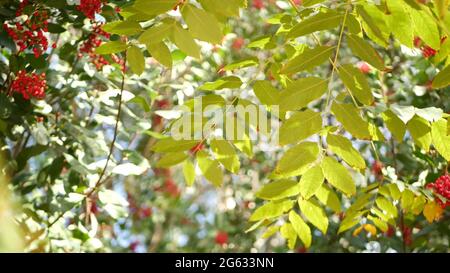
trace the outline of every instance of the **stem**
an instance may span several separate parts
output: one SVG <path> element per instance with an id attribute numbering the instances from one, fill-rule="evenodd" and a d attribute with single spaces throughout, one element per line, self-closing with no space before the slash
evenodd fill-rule
<path id="1" fill-rule="evenodd" d="M 119 95 L 119 102 L 118 111 L 116 117 L 116 121 L 115 125 L 113 138 L 110 147 L 109 153 L 104 167 L 100 175 L 98 180 L 95 185 L 86 195 L 89 198 L 104 182 L 102 180 L 105 174 L 110 161 L 112 157 L 114 151 L 114 147 L 117 139 L 119 126 L 120 118 L 122 110 L 124 85 L 125 85 L 125 73 L 123 70 L 122 75 L 121 87 Z M 126 57 L 125 55 L 124 61 L 126 62 Z"/>

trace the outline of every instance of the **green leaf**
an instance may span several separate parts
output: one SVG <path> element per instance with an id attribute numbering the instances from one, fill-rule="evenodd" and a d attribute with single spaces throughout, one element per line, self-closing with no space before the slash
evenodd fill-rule
<path id="1" fill-rule="evenodd" d="M 389 37 L 390 33 L 386 23 L 387 19 L 385 14 L 380 11 L 375 5 L 367 5 L 367 4 L 363 6 L 361 5 L 356 6 L 356 10 L 359 15 L 362 19 L 363 28 L 365 32 L 371 40 L 380 45 L 384 47 L 388 46 L 387 40 Z"/>
<path id="2" fill-rule="evenodd" d="M 336 193 L 329 187 L 325 184 L 322 184 L 322 185 L 315 193 L 316 198 L 324 205 L 330 208 L 336 213 L 342 212 L 341 211 L 341 206 L 340 201 Z"/>
<path id="3" fill-rule="evenodd" d="M 226 77 L 220 78 L 219 80 L 212 82 L 210 82 L 206 83 L 198 88 L 199 90 L 204 91 L 210 91 L 221 90 L 226 88 L 231 89 L 236 89 L 241 87 L 243 83 L 242 82 L 240 78 L 235 76 L 228 76 Z"/>
<path id="4" fill-rule="evenodd" d="M 289 220 L 292 225 L 293 228 L 303 243 L 306 248 L 309 248 L 311 244 L 312 238 L 311 231 L 309 227 L 298 214 L 293 211 L 292 210 L 289 214 Z"/>
<path id="5" fill-rule="evenodd" d="M 450 85 L 450 65 L 449 65 L 439 72 L 433 80 L 432 85 L 432 86 L 434 89 L 438 89 L 446 87 Z"/>
<path id="6" fill-rule="evenodd" d="M 308 109 L 301 112 L 297 112 L 284 122 L 281 126 L 279 130 L 279 137 L 280 145 L 284 145 L 298 142 L 311 136 L 321 131 L 322 129 L 322 120 L 320 112 L 315 112 Z"/>
<path id="7" fill-rule="evenodd" d="M 58 24 L 50 23 L 48 23 L 48 32 L 51 33 L 59 33 L 57 34 L 65 32 L 66 30 L 65 28 Z"/>
<path id="8" fill-rule="evenodd" d="M 355 183 L 352 178 L 347 169 L 337 161 L 333 158 L 329 157 L 325 157 L 322 162 L 322 167 L 323 173 L 327 181 L 336 188 L 344 193 L 348 195 L 354 195 L 356 192 L 356 188 Z"/>
<path id="9" fill-rule="evenodd" d="M 191 186 L 194 184 L 195 180 L 195 175 L 196 177 L 195 171 L 195 167 L 193 163 L 189 160 L 185 160 L 183 164 L 183 173 L 187 186 Z"/>
<path id="10" fill-rule="evenodd" d="M 300 191 L 298 182 L 292 180 L 284 179 L 283 180 L 279 180 L 265 185 L 256 193 L 256 197 L 267 200 L 278 200 L 293 196 L 298 195 L 299 191 Z"/>
<path id="11" fill-rule="evenodd" d="M 272 201 L 265 204 L 254 211 L 249 220 L 251 222 L 253 222 L 265 219 L 269 219 L 277 217 L 283 214 L 288 211 L 293 207 L 294 203 L 294 201 L 290 200 L 286 200 L 282 201 Z"/>
<path id="12" fill-rule="evenodd" d="M 216 18 L 212 15 L 201 9 L 197 8 L 193 4 L 184 5 L 181 12 L 184 19 L 189 28 L 189 32 L 196 38 L 213 44 L 218 44 L 221 42 L 223 34 L 222 34 L 219 23 Z"/>
<path id="13" fill-rule="evenodd" d="M 205 151 L 201 151 L 197 152 L 197 159 L 198 165 L 204 176 L 207 180 L 211 182 L 214 186 L 218 187 L 222 185 L 223 181 L 223 174 L 218 162 L 219 161 L 210 159 Z"/>
<path id="14" fill-rule="evenodd" d="M 288 34 L 288 38 L 295 38 L 309 34 L 318 31 L 332 29 L 338 26 L 342 22 L 343 15 L 330 10 L 325 13 L 320 13 L 312 17 L 306 19 L 302 21 L 293 27 Z"/>
<path id="15" fill-rule="evenodd" d="M 223 2 L 215 0 L 199 0 L 202 6 L 206 11 L 214 13 L 216 17 L 220 18 L 224 20 L 228 19 L 228 17 L 235 17 L 239 16 L 239 13 L 240 7 L 244 7 L 243 8 L 247 7 L 247 1 L 245 0 L 228 0 L 225 6 Z"/>
<path id="16" fill-rule="evenodd" d="M 339 234 L 349 229 L 350 229 L 356 225 L 360 222 L 360 219 L 363 214 L 363 212 L 357 212 L 355 213 L 347 213 L 345 217 L 342 222 L 341 222 L 338 230 L 338 234 Z"/>
<path id="17" fill-rule="evenodd" d="M 299 199 L 298 201 L 300 208 L 300 209 L 303 214 L 307 219 L 310 222 L 316 227 L 324 234 L 326 234 L 328 226 L 328 219 L 323 208 L 316 202 L 313 200 L 307 200 Z"/>
<path id="18" fill-rule="evenodd" d="M 253 57 L 237 61 L 229 64 L 222 68 L 222 70 L 227 71 L 236 70 L 234 69 L 239 69 L 247 67 L 255 66 L 259 64 L 258 61 L 258 59 L 254 57 Z"/>
<path id="19" fill-rule="evenodd" d="M 409 48 L 413 48 L 414 32 L 413 24 L 409 9 L 407 5 L 404 0 L 387 0 L 386 3 L 390 12 L 388 19 L 388 23 L 391 30 L 394 36 L 403 44 L 409 47 Z"/>
<path id="20" fill-rule="evenodd" d="M 174 8 L 175 6 L 178 2 L 178 0 L 136 0 L 134 4 L 134 8 L 145 13 L 153 15 L 158 15 L 166 12 Z"/>
<path id="21" fill-rule="evenodd" d="M 369 129 L 369 125 L 366 121 L 361 118 L 359 110 L 351 104 L 342 104 L 334 102 L 331 108 L 332 113 L 335 115 L 337 120 L 343 125 L 345 129 L 349 132 L 355 137 L 359 139 L 367 140 L 371 139 L 371 135 Z"/>
<path id="22" fill-rule="evenodd" d="M 374 100 L 369 84 L 365 76 L 361 71 L 350 64 L 346 64 L 338 68 L 339 77 L 340 77 L 344 84 L 356 98 L 357 100 L 366 105 L 373 105 Z"/>
<path id="23" fill-rule="evenodd" d="M 0 119 L 8 119 L 11 115 L 13 107 L 13 104 L 9 99 L 4 93 L 0 93 Z"/>
<path id="24" fill-rule="evenodd" d="M 111 41 L 103 44 L 97 48 L 96 47 L 95 53 L 105 55 L 116 53 L 118 53 L 126 50 L 128 46 L 127 45 L 127 44 L 121 41 Z"/>
<path id="25" fill-rule="evenodd" d="M 450 161 L 450 137 L 448 134 L 447 136 L 447 131 L 448 121 L 444 119 L 440 119 L 432 124 L 431 129 L 432 141 L 434 146 L 439 153 L 448 161 Z"/>
<path id="26" fill-rule="evenodd" d="M 280 71 L 281 74 L 293 74 L 305 70 L 309 70 L 318 66 L 327 61 L 331 56 L 335 47 L 323 46 L 319 46 L 313 49 L 308 49 L 288 62 Z"/>
<path id="27" fill-rule="evenodd" d="M 376 199 L 376 203 L 379 208 L 383 210 L 385 215 L 386 215 L 386 213 L 389 218 L 393 218 L 397 217 L 397 211 L 396 207 L 392 204 L 392 202 L 383 197 L 379 197 Z"/>
<path id="28" fill-rule="evenodd" d="M 300 185 L 300 192 L 301 196 L 305 199 L 308 199 L 314 195 L 319 189 L 322 185 L 324 181 L 324 176 L 322 170 L 320 166 L 315 166 L 306 171 L 302 176 L 299 183 Z"/>
<path id="29" fill-rule="evenodd" d="M 262 104 L 267 105 L 277 105 L 280 98 L 280 92 L 274 87 L 272 85 L 269 81 L 263 80 L 259 80 L 254 83 L 253 89 L 256 96 L 259 99 Z"/>
<path id="30" fill-rule="evenodd" d="M 392 134 L 398 142 L 402 142 L 406 131 L 406 127 L 402 120 L 390 110 L 388 110 L 382 113 L 382 117 L 387 127 Z"/>
<path id="31" fill-rule="evenodd" d="M 159 153 L 176 152 L 184 151 L 188 150 L 192 148 L 199 143 L 199 140 L 175 140 L 172 138 L 167 138 L 159 140 L 152 148 L 152 151 Z"/>
<path id="32" fill-rule="evenodd" d="M 112 34 L 125 35 L 130 36 L 138 34 L 142 32 L 143 30 L 141 26 L 137 21 L 128 20 L 126 21 L 117 21 L 108 23 L 102 26 L 102 29 L 107 32 Z"/>
<path id="33" fill-rule="evenodd" d="M 132 103 L 137 104 L 146 112 L 149 112 L 151 110 L 149 105 L 144 97 L 137 95 L 139 96 L 136 96 L 132 99 L 128 101 L 128 103 Z"/>
<path id="34" fill-rule="evenodd" d="M 179 24 L 177 23 L 174 27 L 172 36 L 173 42 L 179 49 L 188 55 L 195 58 L 200 58 L 200 49 L 199 47 L 191 35 L 190 32 L 185 29 Z"/>
<path id="35" fill-rule="evenodd" d="M 170 20 L 165 20 L 167 21 L 163 21 L 163 23 L 156 26 L 153 26 L 142 33 L 139 38 L 139 42 L 147 45 L 155 43 L 159 43 L 161 42 L 172 34 L 175 24 L 174 22 Z"/>
<path id="36" fill-rule="evenodd" d="M 300 109 L 307 106 L 310 103 L 318 99 L 327 91 L 328 87 L 328 81 L 324 79 L 313 77 L 308 77 L 297 80 L 289 84 L 285 90 L 281 91 L 280 98 L 280 112 L 288 111 Z"/>
<path id="37" fill-rule="evenodd" d="M 429 146 L 431 145 L 432 139 L 431 134 L 431 130 L 429 122 L 422 118 L 416 115 L 408 122 L 407 127 L 416 145 L 426 151 L 429 151 Z"/>
<path id="38" fill-rule="evenodd" d="M 292 225 L 293 224 L 287 223 L 286 223 L 282 225 L 280 229 L 280 234 L 287 240 L 289 249 L 294 249 L 296 244 L 297 236 L 297 234 Z"/>
<path id="39" fill-rule="evenodd" d="M 134 46 L 130 46 L 127 51 L 127 60 L 130 67 L 133 72 L 137 75 L 141 75 L 143 72 L 145 68 L 145 58 L 142 52 L 138 47 Z"/>
<path id="40" fill-rule="evenodd" d="M 436 23 L 434 18 L 425 11 L 423 10 L 410 9 L 412 19 L 413 23 L 414 34 L 419 37 L 429 46 L 437 51 L 440 47 L 441 39 L 438 26 Z"/>
<path id="41" fill-rule="evenodd" d="M 348 139 L 342 136 L 329 134 L 327 137 L 327 142 L 328 146 L 333 152 L 344 160 L 348 164 L 353 167 L 357 169 L 366 169 L 366 164 L 363 158 L 357 150 L 353 147 L 352 142 Z"/>
<path id="42" fill-rule="evenodd" d="M 184 161 L 188 158 L 188 155 L 186 153 L 182 152 L 175 152 L 173 153 L 168 153 L 162 156 L 158 161 L 156 165 L 157 168 L 167 168 L 178 164 Z"/>
<path id="43" fill-rule="evenodd" d="M 356 35 L 350 34 L 347 35 L 348 41 L 349 46 L 353 53 L 360 58 L 379 70 L 384 70 L 385 68 L 384 61 L 375 49 L 369 43 Z"/>
<path id="44" fill-rule="evenodd" d="M 218 140 L 214 139 L 210 141 L 211 150 L 212 150 L 214 154 L 216 159 L 229 171 L 233 173 L 238 173 L 238 172 L 240 168 L 240 163 L 239 158 L 232 144 L 225 140 Z"/>
<path id="45" fill-rule="evenodd" d="M 160 42 L 158 43 L 152 43 L 146 44 L 147 51 L 152 55 L 152 57 L 160 63 L 168 68 L 171 68 L 173 63 L 172 60 L 172 56 L 170 51 L 166 44 L 164 42 Z"/>
<path id="46" fill-rule="evenodd" d="M 276 177 L 291 177 L 300 175 L 304 173 L 317 158 L 319 153 L 319 148 L 317 143 L 309 142 L 304 142 L 293 147 L 286 151 L 276 166 L 275 170 L 273 174 Z"/>
<path id="47" fill-rule="evenodd" d="M 267 49 L 267 47 L 271 44 L 272 38 L 272 36 L 263 36 L 251 41 L 247 46 L 247 48 L 252 48 Z"/>

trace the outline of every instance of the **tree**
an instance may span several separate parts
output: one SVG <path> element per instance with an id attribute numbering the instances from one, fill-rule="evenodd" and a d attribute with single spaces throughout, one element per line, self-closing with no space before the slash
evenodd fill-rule
<path id="1" fill-rule="evenodd" d="M 450 179 L 447 171 L 450 154 L 448 86 L 450 82 L 448 1 L 293 1 L 244 1 L 187 0 L 82 1 L 24 0 L 1 2 L 3 29 L 0 34 L 1 50 L 0 137 L 4 162 L 0 166 L 22 208 L 15 216 L 24 237 L 24 251 L 175 251 L 180 248 L 189 251 L 248 251 L 253 248 L 262 251 L 344 251 L 353 252 L 375 248 L 379 251 L 448 251 L 448 215 Z"/>

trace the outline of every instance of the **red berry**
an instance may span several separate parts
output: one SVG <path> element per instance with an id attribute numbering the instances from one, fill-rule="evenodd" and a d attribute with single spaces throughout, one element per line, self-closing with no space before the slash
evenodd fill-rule
<path id="1" fill-rule="evenodd" d="M 80 0 L 80 4 L 77 7 L 77 9 L 83 13 L 86 17 L 90 19 L 94 19 L 96 13 L 101 13 L 103 4 L 103 1 L 101 0 Z"/>
<path id="2" fill-rule="evenodd" d="M 359 66 L 359 70 L 364 74 L 367 74 L 371 72 L 371 68 L 366 62 L 362 62 L 357 66 Z"/>
<path id="3" fill-rule="evenodd" d="M 244 38 L 240 37 L 237 38 L 233 41 L 232 48 L 237 51 L 239 51 L 243 46 L 245 42 Z"/>
<path id="4" fill-rule="evenodd" d="M 440 205 L 441 207 L 445 209 L 446 207 L 450 206 L 450 175 L 446 174 L 437 179 L 434 183 L 427 184 L 427 188 L 431 189 L 436 194 L 440 196 L 436 196 L 436 200 Z M 442 200 L 441 197 L 445 198 L 445 201 Z"/>
<path id="5" fill-rule="evenodd" d="M 226 232 L 222 231 L 218 231 L 215 237 L 215 240 L 216 244 L 223 245 L 227 243 L 228 241 L 228 234 Z"/>
<path id="6" fill-rule="evenodd" d="M 20 70 L 16 76 L 15 80 L 12 82 L 11 89 L 15 92 L 22 94 L 23 98 L 28 100 L 32 97 L 39 99 L 43 99 L 45 96 L 45 92 L 47 88 L 45 77 L 45 74 L 43 73 L 39 75 L 35 73 L 31 73 L 27 74 L 25 70 Z"/>
<path id="7" fill-rule="evenodd" d="M 395 228 L 393 226 L 389 225 L 388 228 L 388 229 L 385 234 L 386 234 L 387 237 L 393 237 L 395 234 Z"/>
<path id="8" fill-rule="evenodd" d="M 380 175 L 382 174 L 383 164 L 383 163 L 379 161 L 375 161 L 373 165 L 372 166 L 372 173 L 376 175 Z"/>
<path id="9" fill-rule="evenodd" d="M 148 207 L 142 207 L 144 208 L 140 208 L 139 215 L 141 219 L 143 219 L 151 217 L 152 213 L 152 208 Z"/>
<path id="10" fill-rule="evenodd" d="M 265 7 L 264 1 L 262 0 L 253 0 L 253 4 L 252 4 L 254 8 L 261 10 L 262 9 Z"/>

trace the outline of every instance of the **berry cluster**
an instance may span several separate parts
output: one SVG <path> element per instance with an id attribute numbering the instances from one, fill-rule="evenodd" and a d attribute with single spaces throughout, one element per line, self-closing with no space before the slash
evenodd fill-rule
<path id="1" fill-rule="evenodd" d="M 22 17 L 25 7 L 30 5 L 28 0 L 23 0 L 20 4 L 16 14 L 17 17 L 15 22 L 5 23 L 4 22 L 3 27 L 8 34 L 14 41 L 19 48 L 19 52 L 24 52 L 27 48 L 32 50 L 36 58 L 42 55 L 47 50 L 49 43 L 47 38 L 44 33 L 48 31 L 48 12 L 45 10 L 36 10 L 30 15 Z"/>
<path id="2" fill-rule="evenodd" d="M 15 79 L 12 83 L 11 88 L 12 91 L 22 94 L 23 98 L 28 100 L 32 97 L 39 99 L 43 99 L 45 96 L 45 91 L 47 88 L 45 77 L 45 74 L 43 73 L 39 75 L 35 73 L 27 73 L 23 70 L 18 72 L 18 73 Z"/>
<path id="3" fill-rule="evenodd" d="M 101 13 L 103 5 L 105 1 L 103 0 L 81 0 L 79 6 L 78 4 L 77 9 L 83 13 L 86 17 L 92 20 L 94 19 L 96 13 Z"/>
<path id="4" fill-rule="evenodd" d="M 450 206 L 450 175 L 446 174 L 437 179 L 434 183 L 427 184 L 427 188 L 431 189 L 435 192 L 434 193 L 439 195 L 436 199 L 440 206 L 445 209 L 448 206 Z M 446 199 L 445 203 L 440 197 L 442 197 Z"/>
<path id="5" fill-rule="evenodd" d="M 96 24 L 93 26 L 93 30 L 86 41 L 83 42 L 80 47 L 78 57 L 82 57 L 84 53 L 88 55 L 92 63 L 96 66 L 97 70 L 102 70 L 103 66 L 109 64 L 109 63 L 104 57 L 100 55 L 95 53 L 95 49 L 101 45 L 102 41 L 102 37 L 108 39 L 110 38 L 110 34 L 101 29 L 102 24 Z"/>

